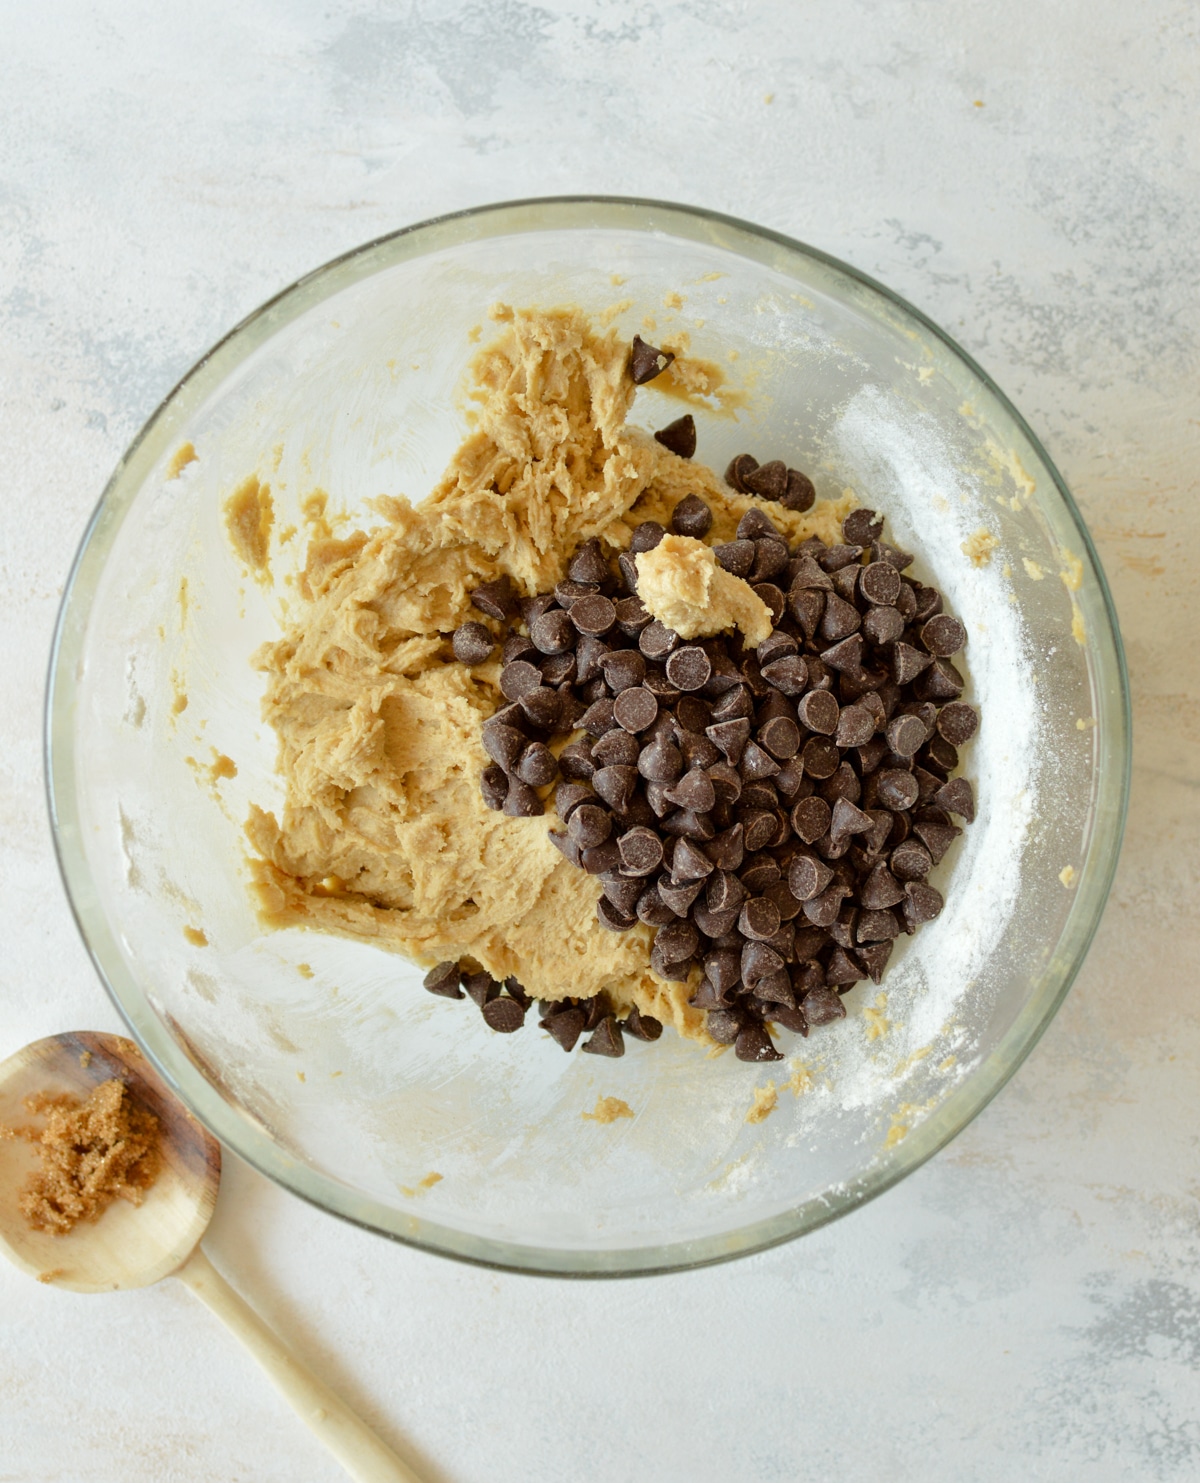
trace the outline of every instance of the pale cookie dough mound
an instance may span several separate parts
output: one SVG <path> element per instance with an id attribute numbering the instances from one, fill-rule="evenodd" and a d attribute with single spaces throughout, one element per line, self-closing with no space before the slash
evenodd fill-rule
<path id="1" fill-rule="evenodd" d="M 651 615 L 685 639 L 714 635 L 738 627 L 752 649 L 772 633 L 771 611 L 746 581 L 721 569 L 711 548 L 699 540 L 687 536 L 666 535 L 655 549 L 637 555 L 638 595 Z"/>
<path id="2" fill-rule="evenodd" d="M 605 932 L 595 919 L 600 883 L 564 859 L 546 837 L 554 817 L 516 818 L 487 810 L 480 796 L 481 725 L 503 702 L 496 661 L 470 668 L 454 659 L 449 632 L 477 615 L 470 590 L 506 574 L 523 596 L 553 589 L 579 544 L 596 536 L 609 551 L 622 550 L 641 520 L 667 520 L 681 497 L 698 492 L 713 511 L 713 540 L 730 539 L 743 511 L 762 502 L 731 492 L 711 471 L 669 452 L 624 422 L 634 398 L 626 345 L 612 332 L 597 335 L 579 310 L 515 311 L 502 307 L 492 312 L 507 327 L 471 366 L 477 422 L 430 497 L 417 507 L 398 497 L 376 502 L 384 523 L 370 532 L 314 540 L 283 636 L 257 656 L 267 680 L 263 714 L 279 737 L 278 767 L 288 789 L 281 817 L 254 808 L 248 823 L 255 891 L 262 917 L 270 926 L 303 926 L 368 940 L 427 964 L 472 958 L 498 981 L 512 974 L 538 999 L 589 998 L 605 990 L 617 1015 L 633 1007 L 703 1041 L 705 1013 L 688 1005 L 689 984 L 664 982 L 649 968 L 650 929 Z M 802 515 L 772 506 L 772 516 L 791 541 L 814 533 L 834 542 L 852 495 Z M 730 622 L 755 623 L 754 598 L 727 599 Z"/>

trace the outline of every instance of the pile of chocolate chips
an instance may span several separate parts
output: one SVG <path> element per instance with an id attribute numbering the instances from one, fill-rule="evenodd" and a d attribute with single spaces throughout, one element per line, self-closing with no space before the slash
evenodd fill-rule
<path id="1" fill-rule="evenodd" d="M 913 558 L 884 542 L 875 511 L 856 509 L 843 523 L 844 543 L 829 547 L 814 537 L 791 549 L 764 509 L 755 505 L 742 517 L 734 541 L 713 548 L 722 567 L 749 582 L 773 614 L 773 633 L 752 652 L 737 633 L 688 642 L 649 615 L 637 596 L 636 553 L 655 548 L 667 531 L 654 521 L 641 525 L 613 568 L 594 539 L 580 547 L 555 591 L 519 599 L 506 576 L 472 592 L 475 607 L 506 626 L 500 685 L 506 704 L 483 725 L 482 793 L 488 806 L 515 816 L 541 815 L 545 789 L 563 826 L 548 836 L 569 861 L 601 879 L 600 924 L 618 933 L 642 922 L 655 929 L 650 965 L 666 981 L 686 981 L 697 963 L 704 971 L 690 1004 L 705 1010 L 708 1032 L 746 1061 L 780 1060 L 766 1027 L 772 1023 L 801 1033 L 845 1015 L 840 995 L 866 977 L 879 984 L 896 938 L 938 915 L 944 900 L 926 878 L 975 811 L 970 782 L 951 776 L 979 718 L 960 698 L 964 679 L 950 659 L 967 641 L 963 623 L 943 611 L 939 591 L 904 575 Z M 811 501 L 795 471 L 742 454 L 731 463 L 726 481 L 743 492 Z M 544 1005 L 542 1024 L 568 1050 L 599 1009 L 566 1001 Z M 456 657 L 479 664 L 494 654 L 495 638 L 483 623 L 467 623 L 452 636 Z M 713 519 L 703 500 L 692 494 L 676 505 L 670 526 L 676 533 L 703 539 Z M 606 1012 L 586 1050 L 620 1055 L 618 1023 Z M 514 1018 L 495 995 L 483 1012 Z M 556 756 L 548 743 L 580 731 Z"/>
<path id="2" fill-rule="evenodd" d="M 624 1055 L 624 1033 L 644 1041 L 656 1041 L 664 1029 L 657 1019 L 640 1013 L 635 1005 L 622 1020 L 613 1015 L 608 996 L 602 993 L 587 999 L 568 999 L 543 1003 L 541 1024 L 565 1051 L 570 1052 L 585 1032 L 591 1033 L 580 1049 L 589 1053 L 615 1057 Z M 472 971 L 448 960 L 435 966 L 425 977 L 423 986 L 433 994 L 462 1000 L 464 993 L 478 1005 L 488 1026 L 499 1033 L 511 1033 L 523 1027 L 526 1012 L 532 1001 L 515 976 L 498 982 L 483 970 Z"/>

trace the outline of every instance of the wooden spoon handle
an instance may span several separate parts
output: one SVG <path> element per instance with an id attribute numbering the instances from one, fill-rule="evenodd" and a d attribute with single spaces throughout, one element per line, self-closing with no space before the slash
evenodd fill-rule
<path id="1" fill-rule="evenodd" d="M 198 1246 L 176 1274 L 240 1340 L 300 1418 L 357 1483 L 421 1483 L 420 1479 L 342 1400 L 299 1361 L 245 1301 L 221 1277 Z"/>

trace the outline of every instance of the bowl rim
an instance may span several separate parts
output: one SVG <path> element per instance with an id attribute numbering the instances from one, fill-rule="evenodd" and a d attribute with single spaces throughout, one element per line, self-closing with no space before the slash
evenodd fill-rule
<path id="1" fill-rule="evenodd" d="M 706 208 L 646 198 L 587 194 L 518 198 L 439 215 L 372 238 L 306 273 L 255 308 L 215 343 L 167 393 L 118 461 L 84 529 L 64 586 L 50 650 L 44 716 L 46 794 L 56 859 L 77 928 L 109 998 L 159 1073 L 209 1131 L 266 1177 L 320 1209 L 404 1244 L 483 1267 L 535 1275 L 581 1278 L 650 1275 L 696 1268 L 759 1252 L 818 1229 L 888 1190 L 935 1154 L 983 1111 L 1033 1050 L 1066 996 L 1090 948 L 1115 874 L 1125 823 L 1131 776 L 1131 703 L 1126 662 L 1115 605 L 1095 546 L 1064 479 L 1025 419 L 990 376 L 946 331 L 895 291 L 839 258 L 779 232 Z M 688 1240 L 610 1250 L 538 1246 L 479 1236 L 382 1206 L 295 1159 L 223 1099 L 149 1005 L 145 992 L 120 967 L 78 840 L 72 699 L 93 591 L 83 578 L 99 575 L 107 551 L 147 470 L 159 455 L 147 456 L 150 442 L 170 439 L 181 399 L 212 392 L 234 365 L 213 368 L 250 337 L 239 362 L 298 314 L 390 264 L 418 255 L 423 238 L 433 247 L 493 236 L 602 227 L 696 238 L 696 232 L 671 232 L 686 222 L 712 236 L 713 228 L 736 234 L 742 245 L 719 244 L 743 257 L 748 243 L 812 260 L 914 324 L 944 347 L 978 382 L 1027 443 L 1055 489 L 1080 542 L 1085 584 L 1093 585 L 1107 623 L 1087 636 L 1098 720 L 1090 826 L 1072 905 L 1050 960 L 999 1044 L 896 1147 L 876 1156 L 868 1170 L 848 1184 L 737 1229 Z M 600 222 L 586 219 L 593 210 L 616 213 L 622 220 Z M 297 303 L 324 282 L 327 290 L 311 302 Z M 129 993 L 113 980 L 127 977 Z"/>

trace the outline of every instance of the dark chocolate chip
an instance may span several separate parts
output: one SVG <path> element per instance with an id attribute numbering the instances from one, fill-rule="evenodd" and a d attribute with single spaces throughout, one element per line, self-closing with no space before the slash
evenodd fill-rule
<path id="1" fill-rule="evenodd" d="M 530 630 L 530 636 L 533 643 L 540 652 L 547 655 L 560 654 L 572 648 L 576 641 L 576 631 L 568 613 L 555 607 L 534 621 Z"/>
<path id="2" fill-rule="evenodd" d="M 482 728 L 481 737 L 483 748 L 489 757 L 507 772 L 512 771 L 529 740 L 521 731 L 509 725 L 488 723 Z"/>
<path id="3" fill-rule="evenodd" d="M 890 863 L 893 874 L 901 881 L 925 879 L 933 864 L 932 857 L 928 849 L 916 839 L 908 839 L 897 846 L 891 853 Z"/>
<path id="4" fill-rule="evenodd" d="M 602 928 L 615 932 L 624 932 L 630 930 L 636 923 L 636 915 L 630 912 L 623 912 L 617 904 L 603 896 L 598 901 L 596 907 L 597 920 Z"/>
<path id="5" fill-rule="evenodd" d="M 473 605 L 486 615 L 498 620 L 507 620 L 517 609 L 517 595 L 511 576 L 503 575 L 474 589 L 469 593 Z"/>
<path id="6" fill-rule="evenodd" d="M 802 1005 L 808 1024 L 815 1028 L 845 1017 L 846 1013 L 845 1007 L 839 995 L 832 989 L 825 987 L 815 987 L 804 996 Z"/>
<path id="7" fill-rule="evenodd" d="M 873 561 L 863 568 L 859 580 L 859 590 L 870 604 L 888 607 L 894 606 L 900 594 L 901 584 L 900 572 L 891 563 L 883 561 Z"/>
<path id="8" fill-rule="evenodd" d="M 822 797 L 810 796 L 799 801 L 792 810 L 790 817 L 792 827 L 798 837 L 808 844 L 814 843 L 829 831 L 831 820 L 831 806 Z"/>
<path id="9" fill-rule="evenodd" d="M 712 526 L 712 513 L 710 507 L 696 494 L 688 494 L 676 505 L 671 518 L 671 530 L 678 535 L 702 540 Z"/>
<path id="10" fill-rule="evenodd" d="M 816 492 L 813 482 L 804 473 L 788 467 L 785 489 L 780 502 L 790 510 L 801 513 L 807 512 L 814 505 Z"/>
<path id="11" fill-rule="evenodd" d="M 975 802 L 972 786 L 967 778 L 958 777 L 942 785 L 934 795 L 934 802 L 946 812 L 960 816 L 971 823 L 975 817 Z"/>
<path id="12" fill-rule="evenodd" d="M 758 742 L 773 756 L 781 761 L 785 761 L 794 757 L 799 749 L 801 734 L 794 720 L 784 716 L 775 716 L 766 721 L 758 733 Z"/>
<path id="13" fill-rule="evenodd" d="M 751 1022 L 744 1025 L 737 1034 L 734 1044 L 736 1057 L 742 1061 L 755 1063 L 772 1062 L 784 1059 L 780 1051 L 776 1050 L 765 1027 L 761 1023 Z"/>
<path id="14" fill-rule="evenodd" d="M 940 592 L 936 589 L 916 582 L 911 583 L 916 605 L 912 620 L 916 625 L 921 626 L 934 616 L 942 612 L 942 600 Z"/>
<path id="15" fill-rule="evenodd" d="M 508 792 L 508 776 L 500 765 L 494 763 L 484 769 L 481 775 L 481 793 L 486 807 L 494 811 L 500 811 L 503 807 Z"/>
<path id="16" fill-rule="evenodd" d="M 635 767 L 641 750 L 637 739 L 618 727 L 606 733 L 591 745 L 591 756 L 596 766 L 601 767 L 620 766 Z"/>
<path id="17" fill-rule="evenodd" d="M 597 738 L 603 735 L 617 725 L 614 715 L 614 700 L 607 695 L 591 704 L 580 719 L 579 723 L 582 728 Z"/>
<path id="18" fill-rule="evenodd" d="M 925 623 L 920 632 L 921 640 L 928 652 L 937 657 L 949 658 L 965 646 L 967 639 L 965 627 L 959 619 L 944 613 L 933 617 Z"/>
<path id="19" fill-rule="evenodd" d="M 860 747 L 870 740 L 875 730 L 875 722 L 869 710 L 860 704 L 855 704 L 843 708 L 839 714 L 835 737 L 838 748 Z"/>
<path id="20" fill-rule="evenodd" d="M 892 666 L 895 683 L 900 686 L 908 685 L 932 663 L 931 656 L 918 650 L 905 642 L 897 642 L 892 649 Z"/>
<path id="21" fill-rule="evenodd" d="M 492 1030 L 498 1033 L 512 1033 L 522 1028 L 526 1011 L 515 998 L 505 996 L 491 999 L 482 1006 L 483 1018 Z"/>
<path id="22" fill-rule="evenodd" d="M 808 902 L 822 894 L 833 879 L 833 871 L 825 864 L 810 854 L 799 854 L 792 860 L 788 874 L 788 889 L 798 902 Z"/>
<path id="23" fill-rule="evenodd" d="M 588 874 L 601 875 L 617 870 L 620 866 L 620 855 L 616 839 L 611 836 L 598 845 L 580 849 L 580 864 Z"/>
<path id="24" fill-rule="evenodd" d="M 653 619 L 640 599 L 636 595 L 618 599 L 615 603 L 617 626 L 626 637 L 636 637 Z"/>
<path id="25" fill-rule="evenodd" d="M 728 466 L 725 475 L 725 482 L 741 494 L 746 492 L 744 481 L 746 476 L 752 474 L 759 467 L 758 462 L 751 454 L 745 453 L 735 456 Z"/>
<path id="26" fill-rule="evenodd" d="M 856 932 L 856 941 L 860 944 L 894 940 L 899 934 L 900 928 L 893 911 L 885 909 L 865 910 L 859 916 Z"/>
<path id="27" fill-rule="evenodd" d="M 716 800 L 716 792 L 711 780 L 703 769 L 697 768 L 688 771 L 676 782 L 666 790 L 666 797 L 681 808 L 705 815 L 713 806 Z"/>
<path id="28" fill-rule="evenodd" d="M 883 518 L 878 516 L 874 510 L 864 507 L 852 511 L 845 519 L 842 524 L 843 537 L 847 543 L 867 546 L 878 540 L 883 528 Z"/>
<path id="29" fill-rule="evenodd" d="M 917 801 L 919 790 L 918 784 L 912 773 L 896 768 L 880 769 L 873 775 L 879 800 L 886 807 L 894 811 L 910 810 Z"/>
<path id="30" fill-rule="evenodd" d="M 820 636 L 829 643 L 837 643 L 847 638 L 858 630 L 861 624 L 861 618 L 856 608 L 835 592 L 826 595 L 825 609 L 819 629 Z"/>
<path id="31" fill-rule="evenodd" d="M 614 696 L 623 691 L 642 684 L 646 673 L 646 661 L 641 653 L 633 649 L 621 649 L 607 653 L 600 657 L 599 664 L 607 686 Z"/>
<path id="32" fill-rule="evenodd" d="M 755 941 L 764 941 L 771 938 L 780 929 L 781 919 L 778 908 L 767 897 L 751 897 L 743 903 L 737 920 L 738 928 L 746 938 Z"/>
<path id="33" fill-rule="evenodd" d="M 558 606 L 568 611 L 576 602 L 585 597 L 595 595 L 598 591 L 598 584 L 581 582 L 572 580 L 565 580 L 558 583 L 554 590 L 554 596 Z"/>
<path id="34" fill-rule="evenodd" d="M 640 336 L 635 335 L 632 342 L 629 365 L 630 376 L 635 385 L 645 384 L 660 375 L 675 358 L 673 353 L 661 350 L 647 343 Z"/>
<path id="35" fill-rule="evenodd" d="M 779 501 L 787 490 L 787 468 L 781 460 L 772 460 L 751 471 L 742 473 L 741 478 L 744 491 L 767 499 Z"/>
<path id="36" fill-rule="evenodd" d="M 645 881 L 631 878 L 622 872 L 617 874 L 607 873 L 601 877 L 603 897 L 615 907 L 620 914 L 632 917 L 636 911 L 637 903 L 645 887 Z"/>
<path id="37" fill-rule="evenodd" d="M 599 541 L 593 537 L 582 544 L 570 562 L 567 571 L 568 578 L 575 582 L 599 585 L 609 582 L 611 573 Z"/>
<path id="38" fill-rule="evenodd" d="M 744 857 L 744 826 L 739 822 L 717 834 L 706 846 L 706 853 L 715 866 L 724 871 L 734 871 L 741 867 Z"/>
<path id="39" fill-rule="evenodd" d="M 808 679 L 808 669 L 805 659 L 796 653 L 774 659 L 764 665 L 761 670 L 762 677 L 786 696 L 797 696 L 802 694 Z"/>
<path id="40" fill-rule="evenodd" d="M 753 569 L 757 553 L 753 540 L 738 540 L 712 547 L 713 553 L 718 563 L 723 569 L 740 578 L 747 578 Z"/>
<path id="41" fill-rule="evenodd" d="M 548 747 L 540 742 L 533 742 L 525 750 L 520 757 L 514 770 L 516 777 L 533 787 L 543 787 L 553 782 L 558 774 L 558 763 Z"/>
<path id="42" fill-rule="evenodd" d="M 541 1022 L 543 1026 L 564 1051 L 571 1052 L 583 1032 L 586 1018 L 584 1011 L 576 1007 L 564 1007 L 558 1012 L 550 1015 Z"/>
<path id="43" fill-rule="evenodd" d="M 581 1047 L 581 1052 L 616 1058 L 624 1055 L 624 1043 L 621 1029 L 615 1017 L 610 1014 L 605 1017 L 595 1031 Z"/>
<path id="44" fill-rule="evenodd" d="M 597 592 L 579 599 L 571 605 L 569 616 L 570 622 L 579 633 L 594 637 L 601 637 L 610 632 L 616 621 L 616 611 L 614 603 L 608 598 Z M 545 623 L 550 615 L 538 622 Z M 535 633 L 534 642 L 539 642 Z"/>
<path id="45" fill-rule="evenodd" d="M 592 785 L 597 795 L 618 814 L 623 814 L 633 797 L 639 776 L 635 767 L 616 765 L 599 768 L 592 777 Z"/>
<path id="46" fill-rule="evenodd" d="M 777 540 L 783 540 L 782 533 L 761 508 L 752 506 L 742 516 L 737 527 L 736 534 L 738 540 L 756 540 L 768 537 Z"/>
<path id="47" fill-rule="evenodd" d="M 550 830 L 547 837 L 550 841 L 571 864 L 577 867 L 581 866 L 581 855 L 578 847 L 567 833 L 555 830 Z"/>
<path id="48" fill-rule="evenodd" d="M 826 983 L 831 987 L 849 986 L 862 980 L 865 976 L 858 963 L 853 960 L 844 948 L 839 946 L 834 949 L 826 966 Z"/>
<path id="49" fill-rule="evenodd" d="M 711 675 L 712 668 L 710 659 L 703 649 L 695 645 L 687 645 L 673 650 L 666 662 L 666 674 L 671 683 L 681 691 L 692 692 L 700 690 Z"/>
<path id="50" fill-rule="evenodd" d="M 665 741 L 653 741 L 642 750 L 637 763 L 638 770 L 647 781 L 668 784 L 675 782 L 681 775 L 683 768 L 682 754 L 677 747 Z M 619 700 L 640 693 L 635 691 L 625 692 Z"/>
<path id="51" fill-rule="evenodd" d="M 424 977 L 423 985 L 429 992 L 442 997 L 461 999 L 463 995 L 460 985 L 462 976 L 458 964 L 454 962 L 442 962 L 429 971 Z"/>
<path id="52" fill-rule="evenodd" d="M 477 622 L 469 622 L 462 625 L 453 632 L 452 645 L 455 658 L 461 663 L 472 666 L 484 663 L 493 656 L 495 641 L 490 631 L 482 624 Z"/>
<path id="53" fill-rule="evenodd" d="M 663 859 L 663 847 L 661 839 L 651 828 L 640 826 L 629 830 L 619 838 L 618 843 L 623 869 L 629 876 L 642 877 L 650 875 L 659 868 Z"/>
<path id="54" fill-rule="evenodd" d="M 655 618 L 639 635 L 639 647 L 644 656 L 651 660 L 660 661 L 666 658 L 679 644 L 679 636 Z"/>
<path id="55" fill-rule="evenodd" d="M 701 849 L 686 838 L 681 838 L 676 845 L 672 859 L 672 880 L 676 883 L 699 881 L 711 874 L 714 868 L 713 863 Z"/>
<path id="56" fill-rule="evenodd" d="M 502 667 L 499 684 L 502 693 L 508 701 L 515 702 L 526 692 L 541 685 L 543 678 L 537 665 L 524 659 L 518 659 Z"/>
<path id="57" fill-rule="evenodd" d="M 686 917 L 699 897 L 703 883 L 699 881 L 678 883 L 661 878 L 658 883 L 658 895 L 671 914 L 667 926 L 676 919 Z"/>
<path id="58" fill-rule="evenodd" d="M 544 685 L 529 690 L 522 694 L 518 703 L 525 717 L 533 727 L 544 730 L 555 730 L 562 712 L 562 699 L 557 692 Z"/>
<path id="59" fill-rule="evenodd" d="M 830 777 L 836 770 L 841 759 L 836 746 L 827 736 L 813 736 L 806 743 L 801 753 L 805 773 L 814 778 L 820 780 Z"/>
<path id="60" fill-rule="evenodd" d="M 891 939 L 859 945 L 856 953 L 874 984 L 880 984 L 891 953 L 893 944 Z"/>
<path id="61" fill-rule="evenodd" d="M 577 664 L 576 655 L 568 651 L 558 655 L 541 657 L 539 665 L 545 684 L 555 688 L 572 683 L 577 676 Z"/>
<path id="62" fill-rule="evenodd" d="M 778 774 L 780 764 L 754 740 L 747 742 L 742 754 L 740 765 L 741 775 L 748 781 L 755 781 L 768 778 Z"/>
<path id="63" fill-rule="evenodd" d="M 886 909 L 899 903 L 904 897 L 904 890 L 884 863 L 880 862 L 874 866 L 860 890 L 859 899 L 863 907 L 871 911 Z"/>
<path id="64" fill-rule="evenodd" d="M 836 699 L 828 690 L 809 691 L 797 705 L 797 714 L 802 724 L 810 731 L 825 736 L 833 735 L 837 731 L 840 717 L 840 708 Z"/>
<path id="65" fill-rule="evenodd" d="M 805 916 L 815 925 L 827 928 L 837 919 L 846 888 L 836 881 L 816 897 L 806 901 L 803 908 Z"/>
<path id="66" fill-rule="evenodd" d="M 628 733 L 643 732 L 653 724 L 659 713 L 658 703 L 653 694 L 643 685 L 637 685 L 620 691 L 612 702 L 614 720 Z"/>
<path id="67" fill-rule="evenodd" d="M 943 897 L 935 888 L 924 882 L 916 881 L 908 881 L 905 887 L 906 899 L 903 907 L 907 924 L 911 928 L 918 924 L 932 920 L 939 915 L 944 905 Z"/>
<path id="68" fill-rule="evenodd" d="M 883 647 L 900 639 L 904 631 L 904 619 L 895 607 L 871 607 L 864 616 L 862 623 L 862 632 L 876 647 Z"/>
<path id="69" fill-rule="evenodd" d="M 662 540 L 668 533 L 666 527 L 655 521 L 646 521 L 639 524 L 632 533 L 629 549 L 631 553 L 638 554 L 655 549 Z"/>
<path id="70" fill-rule="evenodd" d="M 677 914 L 665 902 L 657 884 L 650 884 L 639 898 L 637 906 L 637 918 L 649 926 L 660 927 L 672 921 Z"/>
<path id="71" fill-rule="evenodd" d="M 949 659 L 938 657 L 918 679 L 914 687 L 914 693 L 920 701 L 946 702 L 956 700 L 962 693 L 965 683 L 961 674 Z"/>
<path id="72" fill-rule="evenodd" d="M 710 1010 L 706 1016 L 706 1029 L 713 1040 L 720 1044 L 734 1044 L 744 1022 L 744 1016 L 741 1010 L 735 1008 Z"/>
<path id="73" fill-rule="evenodd" d="M 886 561 L 895 566 L 898 571 L 902 571 L 910 565 L 914 559 L 912 555 L 904 552 L 884 542 L 877 540 L 871 546 L 871 561 Z"/>
<path id="74" fill-rule="evenodd" d="M 582 851 L 599 845 L 608 839 L 612 826 L 611 815 L 604 809 L 593 803 L 585 803 L 580 804 L 571 811 L 568 822 L 568 831 Z"/>
<path id="75" fill-rule="evenodd" d="M 781 620 L 786 610 L 786 598 L 781 588 L 771 582 L 760 582 L 753 585 L 752 589 L 757 597 L 763 602 L 770 611 L 772 624 L 777 625 Z"/>
<path id="76" fill-rule="evenodd" d="M 753 714 L 753 703 L 748 687 L 742 682 L 724 692 L 714 703 L 711 714 L 714 724 L 745 717 L 749 719 Z"/>
<path id="77" fill-rule="evenodd" d="M 918 716 L 910 714 L 903 714 L 894 718 L 889 724 L 886 731 L 887 742 L 894 754 L 903 757 L 912 757 L 926 740 L 926 728 Z"/>
<path id="78" fill-rule="evenodd" d="M 970 740 L 978 728 L 978 714 L 971 705 L 961 702 L 952 702 L 943 706 L 938 714 L 936 725 L 938 731 L 945 741 L 955 747 L 960 747 Z"/>
<path id="79" fill-rule="evenodd" d="M 838 840 L 853 834 L 865 833 L 872 828 L 872 821 L 868 814 L 860 809 L 846 797 L 838 797 L 832 808 L 830 832 L 832 838 Z"/>
<path id="80" fill-rule="evenodd" d="M 772 538 L 762 538 L 755 541 L 755 560 L 748 580 L 755 586 L 772 581 L 786 571 L 790 558 L 789 549 L 783 541 Z"/>
<path id="81" fill-rule="evenodd" d="M 921 821 L 913 825 L 913 832 L 925 845 L 929 851 L 934 865 L 940 863 L 950 846 L 962 831 L 953 825 Z"/>
<path id="82" fill-rule="evenodd" d="M 536 791 L 526 783 L 513 776 L 510 780 L 502 812 L 509 816 L 523 818 L 541 816 L 544 812 L 543 804 Z"/>
<path id="83" fill-rule="evenodd" d="M 829 648 L 823 649 L 820 656 L 822 661 L 826 666 L 843 674 L 855 674 L 862 670 L 864 643 L 861 633 L 856 632 Z"/>
<path id="84" fill-rule="evenodd" d="M 730 764 L 737 766 L 750 735 L 750 720 L 744 716 L 729 720 L 719 721 L 706 728 L 705 734 L 720 750 Z"/>

